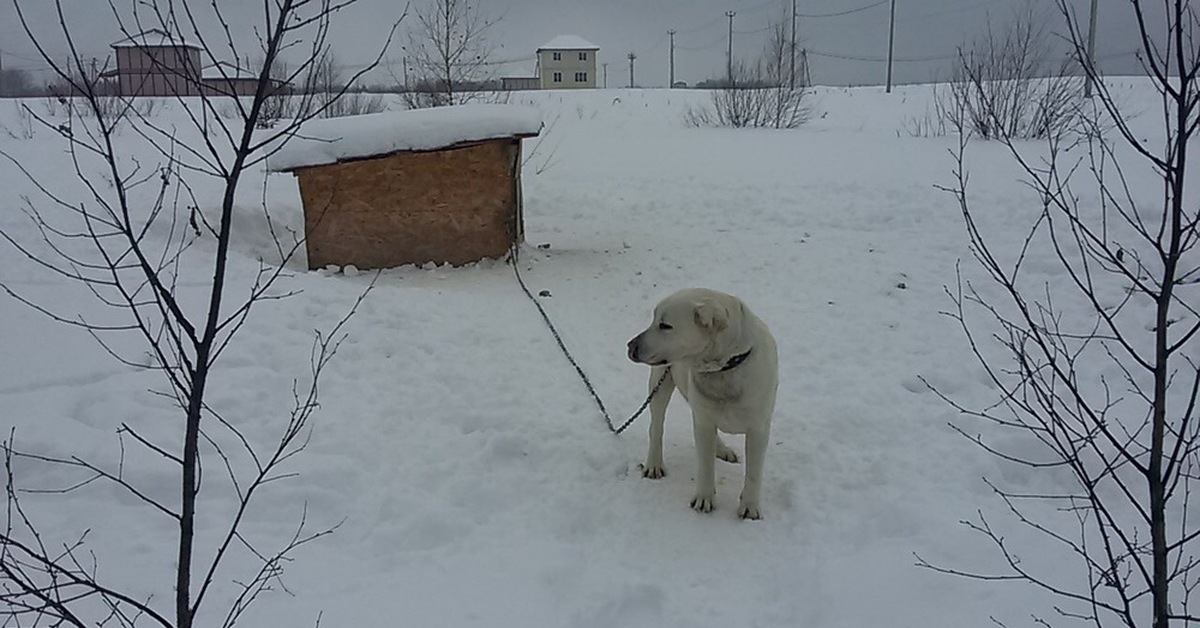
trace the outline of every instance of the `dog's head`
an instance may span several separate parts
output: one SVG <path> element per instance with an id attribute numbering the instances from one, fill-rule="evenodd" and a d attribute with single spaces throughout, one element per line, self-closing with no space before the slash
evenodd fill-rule
<path id="1" fill-rule="evenodd" d="M 741 314 L 740 304 L 733 297 L 715 291 L 700 289 L 687 289 L 668 296 L 656 306 L 651 325 L 628 343 L 628 356 L 633 361 L 651 365 L 720 359 L 723 349 L 728 348 L 733 319 Z"/>

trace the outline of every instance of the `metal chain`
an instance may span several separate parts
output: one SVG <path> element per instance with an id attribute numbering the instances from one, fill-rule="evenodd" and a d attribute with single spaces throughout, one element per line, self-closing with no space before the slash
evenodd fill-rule
<path id="1" fill-rule="evenodd" d="M 601 412 L 610 431 L 618 435 L 627 429 L 636 419 L 642 415 L 669 375 L 669 368 L 665 371 L 637 411 L 619 426 L 615 425 L 612 418 L 588 377 L 572 354 L 566 346 L 560 334 L 548 315 L 545 309 L 529 289 L 520 274 L 515 246 L 508 260 L 512 266 L 516 279 L 522 290 L 528 298 L 534 304 L 563 354 L 574 368 Z"/>

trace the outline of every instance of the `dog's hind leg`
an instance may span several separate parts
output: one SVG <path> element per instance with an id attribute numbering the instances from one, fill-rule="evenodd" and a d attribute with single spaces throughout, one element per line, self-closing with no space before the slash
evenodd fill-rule
<path id="1" fill-rule="evenodd" d="M 656 366 L 651 369 L 649 387 L 653 394 L 649 407 L 651 415 L 651 421 L 649 429 L 649 446 L 646 461 L 642 468 L 642 473 L 644 477 L 655 479 L 664 477 L 666 473 L 663 463 L 663 436 L 666 411 L 675 387 L 672 374 L 668 366 Z M 660 378 L 665 378 L 660 385 Z"/>

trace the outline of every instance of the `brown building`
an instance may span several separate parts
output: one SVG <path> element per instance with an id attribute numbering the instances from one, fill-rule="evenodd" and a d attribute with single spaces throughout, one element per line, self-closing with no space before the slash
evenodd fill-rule
<path id="1" fill-rule="evenodd" d="M 542 124 L 538 111 L 521 106 L 475 104 L 311 121 L 267 164 L 272 171 L 292 172 L 298 179 L 304 210 L 308 267 L 315 269 L 330 265 L 381 268 L 430 262 L 460 265 L 488 257 L 501 257 L 524 238 L 521 187 L 521 138 L 539 135 Z"/>
<path id="2" fill-rule="evenodd" d="M 202 46 L 185 41 L 165 31 L 152 29 L 111 44 L 116 53 L 117 68 L 104 76 L 117 78 L 118 95 L 131 97 L 220 96 L 251 96 L 257 91 L 258 74 L 235 64 L 222 61 L 202 67 L 202 58 L 207 58 Z M 273 89 L 277 90 L 285 86 L 282 82 L 273 82 Z"/>
<path id="3" fill-rule="evenodd" d="M 111 44 L 115 51 L 117 64 L 116 75 L 120 96 L 200 96 L 202 83 L 201 62 L 202 47 L 182 40 L 162 30 L 152 29 Z"/>
<path id="4" fill-rule="evenodd" d="M 259 77 L 257 73 L 226 62 L 218 62 L 218 63 L 205 67 L 202 73 L 202 87 L 204 95 L 239 96 L 253 96 L 257 91 Z M 273 81 L 273 89 L 279 89 L 280 83 Z"/>

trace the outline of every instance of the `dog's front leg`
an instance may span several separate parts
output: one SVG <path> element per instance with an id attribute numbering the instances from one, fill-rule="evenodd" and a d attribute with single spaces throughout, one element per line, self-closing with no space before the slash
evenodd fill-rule
<path id="1" fill-rule="evenodd" d="M 653 367 L 651 371 L 649 385 L 653 394 L 650 403 L 651 420 L 649 430 L 649 446 L 646 461 L 642 468 L 643 477 L 657 479 L 664 477 L 666 473 L 663 460 L 663 439 L 665 416 L 667 408 L 674 390 L 674 382 L 668 367 Z"/>
<path id="2" fill-rule="evenodd" d="M 691 503 L 692 508 L 699 512 L 711 512 L 715 505 L 715 451 L 717 436 L 717 430 L 715 421 L 701 419 L 694 409 L 693 415 L 694 439 L 698 465 L 696 481 L 696 491 Z"/>
<path id="3" fill-rule="evenodd" d="M 760 492 L 766 451 L 769 440 L 769 423 L 760 428 L 751 430 L 746 435 L 746 460 L 744 486 L 739 501 L 738 516 L 744 519 L 761 519 Z"/>

